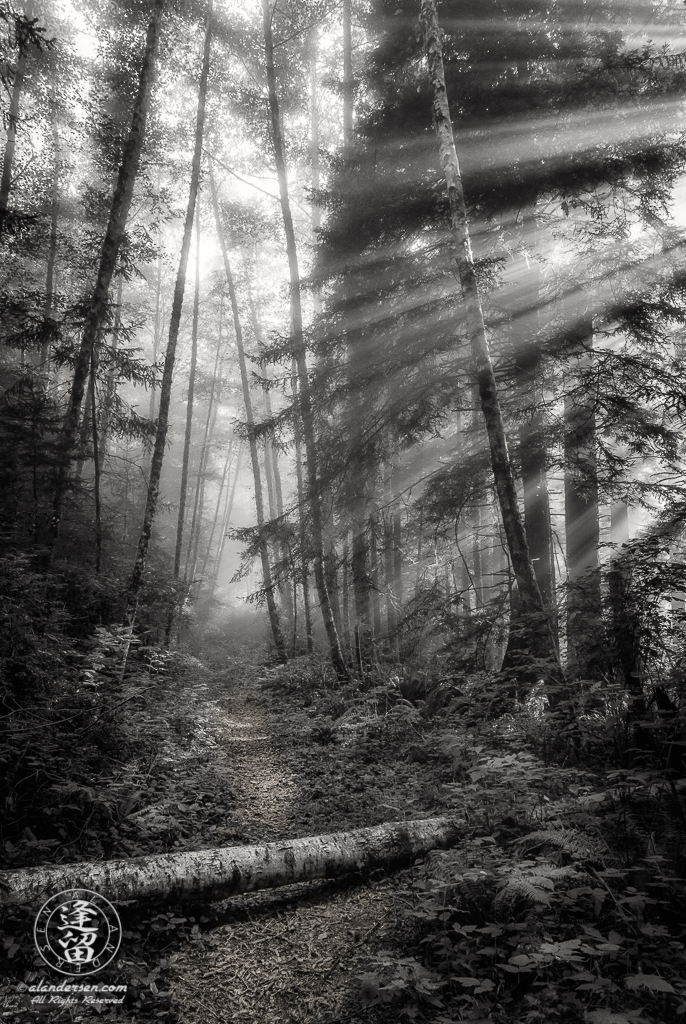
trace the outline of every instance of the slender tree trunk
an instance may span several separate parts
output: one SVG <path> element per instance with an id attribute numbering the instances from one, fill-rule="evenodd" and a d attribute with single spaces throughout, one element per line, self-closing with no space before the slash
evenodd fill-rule
<path id="1" fill-rule="evenodd" d="M 265 473 L 267 477 L 270 512 L 270 517 L 282 519 L 283 515 L 283 496 L 281 476 L 277 454 L 272 443 L 271 436 L 266 436 L 265 441 Z M 264 338 L 253 295 L 252 290 L 248 287 L 248 299 L 253 333 L 258 351 L 262 351 L 264 347 Z M 281 599 L 288 619 L 292 619 L 294 612 L 293 599 L 288 581 L 284 581 L 280 588 Z M 268 384 L 264 388 L 264 399 L 267 419 L 272 420 L 272 408 L 270 390 Z M 285 564 L 290 557 L 285 544 L 281 543 L 279 547 L 280 557 Z M 268 382 L 271 378 L 271 371 L 265 367 L 265 375 Z"/>
<path id="2" fill-rule="evenodd" d="M 319 128 L 318 70 L 317 72 L 318 44 L 317 28 L 315 27 L 310 31 L 309 42 L 310 70 L 310 113 L 311 117 L 310 150 L 311 182 L 312 192 L 317 193 L 320 187 Z M 310 207 L 311 222 L 314 245 L 318 240 L 317 233 L 321 226 L 321 211 L 316 199 Z M 320 289 L 316 286 L 314 293 L 315 314 L 319 312 L 321 307 L 321 300 Z"/>
<path id="3" fill-rule="evenodd" d="M 96 399 L 96 389 L 95 385 L 96 373 L 95 348 L 92 353 L 91 378 L 93 385 L 91 389 L 91 415 L 94 473 L 95 534 L 96 550 L 96 574 L 100 575 L 102 562 L 102 535 L 101 512 L 100 481 L 101 476 L 98 440 L 97 408 Z"/>
<path id="4" fill-rule="evenodd" d="M 233 315 L 237 349 L 249 436 L 248 441 L 253 473 L 257 525 L 259 533 L 259 548 L 265 592 L 271 628 L 278 657 L 285 662 L 287 658 L 286 646 L 281 628 L 274 592 L 267 539 L 264 532 L 264 513 L 261 475 L 256 441 L 253 433 L 254 419 L 243 341 L 242 329 L 232 271 L 230 265 L 225 237 L 221 222 L 215 181 L 210 167 L 210 180 L 213 206 Z"/>
<path id="5" fill-rule="evenodd" d="M 351 655 L 351 633 L 349 568 L 350 562 L 350 557 L 348 532 L 346 529 L 344 537 L 342 557 L 343 561 L 342 572 L 342 611 L 343 631 L 345 650 L 348 655 Z"/>
<path id="6" fill-rule="evenodd" d="M 394 559 L 393 563 L 394 581 L 394 592 L 398 606 L 402 609 L 403 599 L 402 549 L 402 524 L 401 511 L 397 508 L 393 516 L 393 547 Z"/>
<path id="7" fill-rule="evenodd" d="M 220 483 L 220 486 L 210 533 L 201 570 L 201 575 L 204 579 L 210 557 L 220 509 L 221 509 L 224 490 L 227 481 L 230 468 L 233 451 L 233 438 L 228 446 L 227 453 Z"/>
<path id="8" fill-rule="evenodd" d="M 198 201 L 196 212 L 196 265 L 191 340 L 191 355 L 187 398 L 185 431 L 181 475 L 173 576 L 174 580 L 179 579 L 182 555 L 188 484 L 188 476 L 192 434 L 195 382 L 197 363 L 200 277 L 200 222 Z"/>
<path id="9" fill-rule="evenodd" d="M 51 101 L 51 109 L 53 121 L 53 169 L 51 191 L 51 221 L 46 272 L 46 281 L 43 317 L 46 324 L 46 329 L 52 314 L 54 303 L 54 286 L 58 231 L 59 195 L 60 147 L 56 121 L 55 104 Z M 44 372 L 49 372 L 50 349 L 49 341 L 46 337 L 41 346 L 40 363 Z"/>
<path id="10" fill-rule="evenodd" d="M 568 573 L 567 604 L 567 665 L 574 675 L 593 674 L 594 657 L 589 651 L 593 646 L 597 649 L 601 639 L 598 628 L 602 618 L 602 605 L 598 551 L 600 542 L 598 506 L 599 502 L 595 445 L 595 422 L 594 397 L 565 397 L 565 431 L 564 438 L 565 472 L 564 476 L 566 557 Z M 581 368 L 590 364 L 593 332 L 591 321 L 582 321 L 571 340 L 573 356 L 577 359 Z"/>
<path id="11" fill-rule="evenodd" d="M 191 523 L 188 555 L 185 571 L 186 579 L 194 579 L 202 524 L 202 517 L 204 502 L 205 483 L 208 463 L 210 446 L 214 432 L 217 410 L 215 395 L 219 371 L 219 363 L 222 346 L 223 304 L 224 297 L 222 292 L 220 304 L 217 347 L 216 347 L 212 381 L 202 444 L 199 467 L 196 482 L 193 513 Z"/>
<path id="12" fill-rule="evenodd" d="M 169 336 L 159 400 L 156 436 L 151 464 L 145 511 L 134 568 L 129 586 L 129 609 L 135 608 L 142 585 L 152 527 L 157 507 L 161 473 L 165 452 L 171 391 L 191 240 L 199 182 L 202 145 L 205 115 L 205 105 L 210 58 L 212 27 L 212 0 L 210 0 L 207 15 L 202 66 L 199 87 L 194 149 L 191 172 L 189 196 L 185 219 L 180 257 L 170 319 Z"/>
<path id="13" fill-rule="evenodd" d="M 311 184 L 313 192 L 318 192 L 320 185 L 319 123 L 320 122 L 317 63 L 318 53 L 318 42 L 317 27 L 310 31 L 309 44 L 310 66 L 310 113 L 311 117 L 310 150 Z M 324 567 L 326 584 L 337 632 L 340 633 L 341 621 L 337 566 L 338 560 L 334 538 L 333 503 L 329 501 L 331 508 L 328 516 L 323 513 L 324 529 Z M 318 233 L 321 226 L 321 211 L 316 199 L 311 205 L 310 209 L 313 246 L 318 244 Z M 318 315 L 321 311 L 322 305 L 320 285 L 316 284 L 312 290 L 314 314 Z M 299 495 L 299 505 L 303 507 L 302 486 Z"/>
<path id="14" fill-rule="evenodd" d="M 386 629 L 388 637 L 389 652 L 393 657 L 396 653 L 397 643 L 396 631 L 397 619 L 394 595 L 393 518 L 389 507 L 384 514 L 384 569 L 386 593 L 385 609 L 386 613 Z"/>
<path id="15" fill-rule="evenodd" d="M 222 522 L 221 539 L 216 562 L 213 572 L 213 577 L 212 586 L 210 592 L 210 597 L 214 594 L 219 575 L 225 546 L 227 531 L 230 523 L 237 483 L 239 478 L 243 448 L 242 441 L 238 451 L 236 468 L 233 482 Z"/>
<path id="16" fill-rule="evenodd" d="M 93 369 L 96 346 L 94 346 L 91 356 L 91 366 L 89 372 L 85 403 L 80 425 L 78 443 L 78 459 L 75 467 L 74 478 L 75 482 L 81 482 L 89 442 L 92 436 L 91 411 L 91 401 L 94 393 L 95 381 Z"/>
<path id="17" fill-rule="evenodd" d="M 360 667 L 367 664 L 370 655 L 371 639 L 369 555 L 367 540 L 368 511 L 368 498 L 365 485 L 367 474 L 367 465 L 356 465 L 356 485 L 353 500 L 352 578 L 355 608 L 355 635 Z M 351 29 L 351 0 L 343 0 L 342 13 L 343 47 L 343 144 L 345 157 L 349 158 L 352 145 L 353 127 L 353 75 Z M 354 419 L 357 423 L 362 421 L 363 412 L 357 391 L 362 374 L 355 368 L 360 356 L 359 346 L 349 345 L 348 357 L 350 369 L 352 401 L 355 407 Z"/>
<path id="18" fill-rule="evenodd" d="M 27 47 L 26 42 L 19 40 L 19 52 L 13 78 L 8 115 L 7 134 L 3 162 L 2 175 L 0 179 L 0 240 L 3 234 L 6 223 L 12 179 L 12 172 L 16 142 L 17 125 L 19 120 L 20 102 L 27 60 Z"/>
<path id="19" fill-rule="evenodd" d="M 424 510 L 422 506 L 420 509 L 420 515 L 418 527 L 417 548 L 417 563 L 415 577 L 415 590 L 418 590 L 422 575 L 423 540 L 424 514 Z"/>
<path id="20" fill-rule="evenodd" d="M 273 477 L 273 466 L 271 446 L 268 443 L 268 439 L 265 439 L 264 452 L 264 457 L 263 457 L 265 477 L 267 488 L 269 514 L 269 518 L 274 521 L 277 517 L 275 501 Z"/>
<path id="21" fill-rule="evenodd" d="M 155 312 L 153 326 L 153 366 L 157 361 L 162 331 L 161 302 L 162 280 L 162 259 L 161 254 L 158 254 L 157 264 L 155 302 Z M 155 415 L 155 407 L 156 389 L 155 384 L 152 384 L 150 390 L 149 419 L 154 421 Z"/>
<path id="22" fill-rule="evenodd" d="M 355 610 L 355 626 L 356 648 L 360 670 L 365 670 L 368 666 L 370 654 L 371 627 L 370 612 L 370 583 L 367 568 L 367 540 L 363 526 L 358 522 L 353 531 L 351 568 Z"/>
<path id="23" fill-rule="evenodd" d="M 305 449 L 314 554 L 314 571 L 320 606 L 334 668 L 339 678 L 348 679 L 348 672 L 343 658 L 325 578 L 322 511 L 317 469 L 314 420 L 304 345 L 300 296 L 300 279 L 295 235 L 290 205 L 274 63 L 270 5 L 268 0 L 262 0 L 267 78 L 272 128 L 272 140 L 279 183 L 280 198 L 286 241 L 290 281 L 291 336 L 296 352 L 302 432 Z"/>
<path id="24" fill-rule="evenodd" d="M 441 31 L 438 22 L 434 0 L 422 0 L 421 17 L 433 102 L 433 114 L 441 160 L 449 195 L 451 229 L 457 253 L 457 262 L 471 344 L 472 356 L 476 368 L 481 405 L 490 446 L 491 462 L 504 528 L 524 611 L 536 620 L 530 632 L 532 650 L 549 659 L 555 673 L 559 673 L 559 660 L 552 631 L 546 617 L 543 602 L 528 549 L 524 527 L 518 504 L 515 482 L 509 455 L 495 377 L 487 341 L 471 246 L 461 175 L 454 142 L 444 75 Z"/>
<path id="25" fill-rule="evenodd" d="M 352 5 L 351 0 L 343 0 L 342 9 L 343 51 L 343 135 L 344 145 L 346 149 L 351 145 L 353 129 L 354 101 L 354 87 L 352 53 Z"/>
<path id="26" fill-rule="evenodd" d="M 377 517 L 373 515 L 370 519 L 370 545 L 371 567 L 371 589 L 370 593 L 371 599 L 373 634 L 376 642 L 382 633 L 380 602 L 379 598 L 380 586 L 379 560 L 377 531 L 378 527 Z"/>
<path id="27" fill-rule="evenodd" d="M 212 415 L 207 443 L 201 453 L 201 461 L 196 489 L 196 494 L 189 543 L 189 556 L 185 571 L 185 577 L 191 581 L 195 579 L 203 525 L 203 519 L 205 511 L 205 497 L 210 448 L 212 443 L 217 415 L 217 407 L 215 403 Z"/>
<path id="28" fill-rule="evenodd" d="M 120 273 L 118 281 L 115 317 L 112 336 L 112 352 L 107 372 L 106 391 L 105 399 L 103 405 L 99 447 L 102 461 L 107 452 L 110 424 L 116 389 L 115 380 L 115 369 L 114 358 L 117 354 L 121 322 L 121 315 L 123 291 L 123 274 Z"/>
<path id="29" fill-rule="evenodd" d="M 474 505 L 471 511 L 472 556 L 473 572 L 473 581 L 475 596 L 475 606 L 477 610 L 483 608 L 484 603 L 483 598 L 483 587 L 484 583 L 482 550 L 481 543 L 481 511 L 479 505 Z"/>
<path id="30" fill-rule="evenodd" d="M 101 253 L 95 287 L 90 303 L 75 364 L 72 385 L 59 443 L 61 451 L 54 497 L 52 527 L 53 541 L 58 537 L 62 505 L 67 486 L 80 409 L 91 360 L 91 353 L 107 313 L 108 295 L 120 245 L 124 235 L 141 156 L 153 82 L 160 23 L 166 0 L 156 0 L 147 33 L 145 50 L 129 134 L 124 149 Z"/>

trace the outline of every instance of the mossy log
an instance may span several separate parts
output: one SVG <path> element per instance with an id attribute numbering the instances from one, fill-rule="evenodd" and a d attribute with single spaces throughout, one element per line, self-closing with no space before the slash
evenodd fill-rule
<path id="1" fill-rule="evenodd" d="M 414 859 L 433 849 L 455 846 L 461 838 L 455 823 L 446 817 L 413 821 L 394 822 L 362 829 L 258 845 L 152 855 L 124 860 L 41 866 L 0 872 L 0 904 L 40 902 L 65 889 L 89 889 L 115 902 L 134 900 L 147 903 L 172 899 L 199 902 L 313 879 L 332 878 L 367 868 L 393 869 L 411 864 Z"/>

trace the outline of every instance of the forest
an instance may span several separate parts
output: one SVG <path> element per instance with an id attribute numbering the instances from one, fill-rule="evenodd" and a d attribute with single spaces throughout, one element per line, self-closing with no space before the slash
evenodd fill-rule
<path id="1" fill-rule="evenodd" d="M 455 1024 L 676 1024 L 686 1013 L 686 10 L 678 0 L 90 0 L 0 0 L 0 718 L 0 1016 L 10 1024 L 37 1019 L 242 1024 Z M 71 933 L 79 904 L 98 918 L 87 941 Z"/>

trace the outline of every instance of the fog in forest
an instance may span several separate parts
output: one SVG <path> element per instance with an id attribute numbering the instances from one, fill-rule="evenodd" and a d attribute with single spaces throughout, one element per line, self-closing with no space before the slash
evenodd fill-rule
<path id="1" fill-rule="evenodd" d="M 665 887 L 683 875 L 686 673 L 686 8 L 675 0 L 483 0 L 27 0 L 26 5 L 0 0 L 0 148 L 0 684 L 7 819 L 0 829 L 8 869 L 201 849 L 374 825 L 412 818 L 419 850 L 454 844 L 455 820 L 480 844 L 516 844 L 535 824 L 548 835 L 492 863 L 494 919 L 464 903 L 453 920 L 496 929 L 522 898 L 544 914 L 567 867 L 576 879 L 566 898 L 613 958 L 629 934 L 665 938 L 658 952 L 626 952 L 627 998 L 588 959 L 601 953 L 557 920 L 556 942 L 572 941 L 584 986 L 537 1017 L 514 1013 L 515 995 L 536 1005 L 520 976 L 564 961 L 547 922 L 531 940 L 512 938 L 505 978 L 496 959 L 478 990 L 467 953 L 456 954 L 457 979 L 442 975 L 428 937 L 422 969 L 380 962 L 361 973 L 367 1007 L 404 1006 L 412 1020 L 672 1021 L 686 1008 L 686 988 L 674 966 L 676 931 L 656 891 L 644 889 L 638 923 L 600 909 L 613 884 L 642 885 L 653 870 L 598 853 L 596 842 L 660 864 Z M 289 734 L 343 762 L 301 791 L 304 767 L 271 738 Z M 383 763 L 394 756 L 424 780 L 383 802 Z M 334 796 L 344 820 L 321 801 L 366 763 L 358 809 Z M 545 812 L 549 804 L 603 791 L 596 804 Z M 221 827 L 201 808 L 234 799 Z M 640 789 L 656 816 L 621 803 Z M 666 997 L 659 1012 L 638 1000 L 643 989 Z M 626 811 L 610 837 L 610 802 Z M 464 879 L 482 854 L 449 869 Z M 232 791 L 229 750 L 244 774 Z M 422 823 L 445 811 L 453 826 Z"/>

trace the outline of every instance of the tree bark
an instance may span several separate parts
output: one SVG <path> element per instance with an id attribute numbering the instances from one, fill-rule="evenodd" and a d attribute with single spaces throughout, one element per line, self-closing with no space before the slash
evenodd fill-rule
<path id="1" fill-rule="evenodd" d="M 94 349 L 91 356 L 91 379 L 93 383 L 91 390 L 91 406 L 90 413 L 92 432 L 92 437 L 94 472 L 95 537 L 96 562 L 95 567 L 97 576 L 101 573 L 102 555 L 101 493 L 100 477 L 101 479 L 98 434 L 96 392 L 96 373 L 97 369 Z"/>
<path id="2" fill-rule="evenodd" d="M 96 282 L 87 314 L 76 360 L 68 404 L 59 439 L 60 456 L 54 497 L 51 529 L 53 542 L 57 540 L 64 496 L 66 492 L 80 410 L 91 361 L 91 353 L 106 317 L 109 291 L 120 245 L 124 236 L 127 220 L 139 167 L 152 89 L 160 23 L 166 0 L 156 0 L 147 33 L 146 43 L 130 130 L 123 152 L 105 236 L 102 246 Z"/>
<path id="3" fill-rule="evenodd" d="M 299 392 L 299 403 L 308 479 L 307 496 L 309 501 L 312 524 L 312 537 L 314 552 L 314 571 L 321 612 L 329 644 L 332 663 L 339 678 L 348 679 L 348 672 L 343 657 L 325 579 L 322 510 L 318 479 L 314 419 L 304 344 L 300 295 L 300 278 L 295 234 L 291 212 L 274 63 L 270 5 L 268 0 L 262 0 L 266 64 L 273 144 L 286 242 L 290 282 L 290 303 L 291 337 L 295 350 Z"/>
<path id="4" fill-rule="evenodd" d="M 249 436 L 248 440 L 253 472 L 257 526 L 259 533 L 259 548 L 265 593 L 270 623 L 277 654 L 281 661 L 287 661 L 287 653 L 276 603 L 270 565 L 268 544 L 264 531 L 264 510 L 261 474 L 257 446 L 253 431 L 254 419 L 241 325 L 236 293 L 225 237 L 221 222 L 216 187 L 211 167 L 210 178 L 212 202 L 233 315 L 236 343 Z"/>
<path id="5" fill-rule="evenodd" d="M 379 598 L 380 588 L 379 556 L 378 547 L 378 517 L 373 515 L 370 519 L 370 549 L 371 569 L 370 578 L 371 586 L 370 595 L 372 615 L 372 625 L 375 648 L 382 631 L 380 602 Z"/>
<path id="6" fill-rule="evenodd" d="M 188 484 L 188 475 L 192 434 L 195 380 L 197 365 L 200 272 L 200 223 L 199 207 L 196 211 L 196 265 L 191 340 L 191 359 L 190 363 L 184 441 L 180 487 L 173 575 L 174 580 L 178 580 L 180 572 L 182 554 Z"/>
<path id="7" fill-rule="evenodd" d="M 438 22 L 434 0 L 422 0 L 421 17 L 432 95 L 433 118 L 449 197 L 451 230 L 457 253 L 457 263 L 470 338 L 472 356 L 476 370 L 480 400 L 489 442 L 492 469 L 505 532 L 524 612 L 531 617 L 531 650 L 549 660 L 555 672 L 559 673 L 559 659 L 552 631 L 546 615 L 540 590 L 537 583 L 518 503 L 514 475 L 511 464 L 494 373 L 486 335 L 472 251 L 460 168 L 455 147 L 444 74 L 441 31 Z"/>
<path id="8" fill-rule="evenodd" d="M 95 345 L 91 354 L 91 362 L 86 391 L 86 398 L 80 424 L 78 443 L 78 456 L 74 472 L 74 482 L 81 482 L 89 442 L 92 436 L 92 431 L 90 415 L 91 402 L 95 385 L 94 365 L 98 365 L 96 356 L 99 345 Z"/>
<path id="9" fill-rule="evenodd" d="M 270 511 L 270 519 L 283 519 L 283 493 L 281 476 L 277 453 L 272 442 L 271 435 L 265 437 L 265 475 L 267 480 Z M 254 338 L 258 352 L 262 352 L 264 345 L 264 338 L 251 287 L 248 289 L 248 301 Z M 288 621 L 292 620 L 294 615 L 294 604 L 288 580 L 283 580 L 279 587 L 281 599 Z M 268 383 L 264 387 L 264 398 L 266 417 L 271 421 L 273 411 Z M 288 562 L 289 556 L 286 544 L 282 542 L 279 546 L 279 554 L 284 565 Z M 271 370 L 265 366 L 265 378 L 269 381 L 271 377 Z"/>
<path id="10" fill-rule="evenodd" d="M 210 596 L 212 596 L 217 583 L 223 557 L 228 527 L 230 523 L 237 484 L 239 477 L 243 452 L 243 442 L 241 442 L 238 450 L 236 467 L 233 482 L 225 510 L 222 522 L 220 547 L 218 551 L 216 563 L 213 569 L 212 585 L 210 592 Z"/>
<path id="11" fill-rule="evenodd" d="M 45 298 L 43 309 L 43 317 L 47 331 L 54 304 L 54 286 L 58 231 L 59 195 L 60 147 L 56 121 L 55 102 L 51 100 L 50 105 L 53 122 L 53 168 L 51 189 L 50 228 L 46 274 Z M 50 351 L 50 344 L 46 337 L 41 346 L 40 362 L 41 368 L 45 373 L 49 373 Z"/>
<path id="12" fill-rule="evenodd" d="M 204 851 L 153 855 L 116 861 L 35 867 L 0 872 L 1 905 L 39 902 L 64 889 L 87 889 L 113 901 L 135 900 L 148 903 L 167 899 L 204 901 L 321 878 L 335 878 L 367 868 L 391 869 L 410 865 L 414 859 L 434 849 L 444 849 L 457 845 L 462 837 L 457 826 L 449 817 L 390 823 L 357 830 L 276 842 L 258 846 L 228 847 Z"/>
<path id="13" fill-rule="evenodd" d="M 352 142 L 354 103 L 354 87 L 352 53 L 352 19 L 351 0 L 343 0 L 342 11 L 343 51 L 343 140 L 344 148 L 348 149 Z"/>
<path id="14" fill-rule="evenodd" d="M 3 161 L 2 175 L 0 181 L 0 240 L 4 231 L 7 215 L 12 179 L 12 171 L 16 141 L 16 132 L 19 119 L 20 100 L 22 91 L 27 59 L 27 45 L 25 41 L 19 40 L 19 52 L 13 78 L 8 117 L 7 135 Z"/>
<path id="15" fill-rule="evenodd" d="M 210 0 L 207 14 L 202 67 L 199 85 L 194 148 L 191 171 L 189 197 L 185 219 L 181 250 L 170 318 L 169 335 L 159 399 L 159 405 L 155 443 L 152 456 L 144 517 L 133 571 L 128 590 L 129 606 L 134 607 L 141 589 L 151 535 L 159 494 L 161 473 L 165 452 L 171 391 L 191 240 L 199 182 L 207 87 L 210 59 L 212 28 L 212 0 Z"/>
<path id="16" fill-rule="evenodd" d="M 115 318 L 113 328 L 111 349 L 112 353 L 106 375 L 106 389 L 105 398 L 103 403 L 99 445 L 101 462 L 107 453 L 110 424 L 112 409 L 116 393 L 116 385 L 115 380 L 116 370 L 113 356 L 117 353 L 121 323 L 121 315 L 123 291 L 123 274 L 120 274 L 118 281 Z"/>
<path id="17" fill-rule="evenodd" d="M 213 541 L 220 510 L 222 505 L 224 490 L 227 481 L 233 453 L 233 438 L 229 444 L 224 465 L 213 519 L 209 537 L 205 551 L 201 572 L 201 577 L 204 579 L 208 564 L 211 554 Z"/>
<path id="18" fill-rule="evenodd" d="M 161 302 L 162 284 L 162 260 L 161 253 L 158 253 L 157 264 L 155 302 L 155 311 L 153 329 L 153 366 L 157 361 L 162 331 Z M 150 394 L 149 411 L 148 415 L 150 420 L 155 419 L 155 408 L 156 386 L 152 384 L 150 390 Z"/>
<path id="19" fill-rule="evenodd" d="M 358 522 L 353 530 L 351 568 L 355 613 L 355 624 L 354 629 L 359 668 L 362 673 L 369 667 L 371 640 L 370 598 L 370 581 L 367 569 L 368 556 L 366 534 L 363 526 Z"/>
<path id="20" fill-rule="evenodd" d="M 568 575 L 567 602 L 567 659 L 569 670 L 576 675 L 592 674 L 594 658 L 590 650 L 601 643 L 598 627 L 602 619 L 602 603 L 598 554 L 600 539 L 598 505 L 599 501 L 595 445 L 595 399 L 566 395 L 565 402 L 564 456 L 565 524 L 566 556 Z M 577 359 L 581 368 L 590 364 L 593 332 L 591 321 L 582 320 L 571 339 L 573 357 Z"/>
<path id="21" fill-rule="evenodd" d="M 204 514 L 206 481 L 211 447 L 214 435 L 217 415 L 217 404 L 214 399 L 219 369 L 219 356 L 221 345 L 221 324 L 213 375 L 198 472 L 196 483 L 194 504 L 189 541 L 189 551 L 185 571 L 186 579 L 194 580 L 197 565 Z"/>

